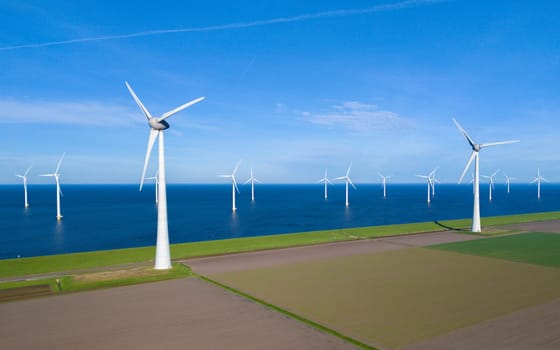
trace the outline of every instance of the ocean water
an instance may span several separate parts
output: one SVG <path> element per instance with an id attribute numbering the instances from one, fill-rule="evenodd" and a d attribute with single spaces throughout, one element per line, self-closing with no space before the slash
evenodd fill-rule
<path id="1" fill-rule="evenodd" d="M 231 212 L 231 185 L 167 185 L 170 242 L 175 243 L 329 229 L 465 218 L 472 217 L 472 186 L 439 184 L 431 204 L 426 203 L 426 184 L 388 184 L 386 200 L 382 195 L 382 187 L 378 184 L 357 184 L 358 190 L 350 189 L 350 207 L 345 208 L 345 189 L 343 184 L 329 186 L 329 200 L 323 199 L 323 184 L 309 185 L 259 185 L 255 187 L 256 200 L 252 203 L 250 185 L 241 186 L 237 199 L 237 213 Z M 56 222 L 55 185 L 29 185 L 29 208 L 23 208 L 23 186 L 3 185 L 0 189 L 0 228 L 0 259 L 144 246 L 155 245 L 157 212 L 153 185 L 146 185 L 141 193 L 136 185 L 62 185 L 62 221 Z M 492 203 L 488 199 L 488 185 L 481 185 L 481 216 L 490 216 L 560 210 L 560 184 L 543 184 L 541 200 L 536 199 L 536 185 L 512 184 L 511 193 L 507 194 L 504 184 L 496 185 Z"/>

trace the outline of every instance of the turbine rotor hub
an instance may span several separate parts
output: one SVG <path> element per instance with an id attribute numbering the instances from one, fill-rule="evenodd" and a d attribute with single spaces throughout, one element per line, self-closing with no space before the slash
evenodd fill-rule
<path id="1" fill-rule="evenodd" d="M 476 144 L 473 146 L 473 150 L 477 152 L 479 152 L 481 148 L 480 145 L 481 144 Z"/>
<path id="2" fill-rule="evenodd" d="M 169 128 L 169 125 L 165 120 L 159 121 L 158 122 L 156 118 L 150 118 L 149 120 L 149 124 L 152 129 L 157 130 L 165 130 Z"/>

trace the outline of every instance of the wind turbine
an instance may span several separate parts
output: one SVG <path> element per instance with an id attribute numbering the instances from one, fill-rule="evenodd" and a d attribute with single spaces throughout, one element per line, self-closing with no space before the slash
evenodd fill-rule
<path id="1" fill-rule="evenodd" d="M 349 205 L 349 197 L 348 184 L 351 184 L 354 189 L 357 190 L 357 189 L 349 177 L 349 175 L 352 165 L 352 163 L 350 163 L 345 176 L 335 178 L 335 180 L 344 179 L 345 179 L 346 187 L 346 207 L 350 206 Z"/>
<path id="2" fill-rule="evenodd" d="M 158 204 L 159 200 L 158 194 L 159 180 L 158 175 L 158 171 L 156 171 L 155 175 L 152 177 L 148 177 L 144 179 L 149 180 L 154 180 L 155 188 L 155 201 L 156 205 Z"/>
<path id="3" fill-rule="evenodd" d="M 537 182 L 537 196 L 539 200 L 541 196 L 540 195 L 541 182 L 544 181 L 544 182 L 548 182 L 548 180 L 541 176 L 540 171 L 540 169 L 538 169 L 538 175 L 529 183 L 533 183 Z"/>
<path id="4" fill-rule="evenodd" d="M 169 128 L 169 125 L 165 119 L 203 100 L 203 96 L 182 105 L 165 113 L 158 117 L 153 117 L 138 98 L 129 84 L 125 82 L 130 93 L 148 121 L 150 132 L 142 175 L 140 185 L 140 192 L 144 183 L 146 171 L 152 149 L 157 138 L 159 137 L 158 152 L 158 178 L 159 182 L 158 191 L 157 239 L 155 263 L 154 269 L 170 269 L 171 265 L 167 212 L 166 186 L 165 171 L 164 144 L 164 135 L 163 131 Z"/>
<path id="5" fill-rule="evenodd" d="M 385 199 L 386 197 L 386 180 L 390 179 L 392 177 L 390 176 L 385 176 L 380 173 L 377 174 L 382 178 L 383 196 Z"/>
<path id="6" fill-rule="evenodd" d="M 482 177 L 490 179 L 489 180 L 489 201 L 492 201 L 492 190 L 495 188 L 494 183 L 494 179 L 495 175 L 499 172 L 499 169 L 489 176 L 485 175 L 481 175 Z"/>
<path id="7" fill-rule="evenodd" d="M 28 199 L 27 182 L 28 184 L 27 177 L 27 176 L 31 168 L 31 165 L 25 172 L 23 175 L 16 174 L 17 177 L 22 178 L 23 182 L 24 190 L 24 207 L 27 208 L 29 207 Z"/>
<path id="8" fill-rule="evenodd" d="M 507 193 L 509 194 L 510 192 L 510 186 L 511 180 L 515 179 L 515 178 L 507 176 L 508 175 L 504 173 L 504 175 L 506 178 Z"/>
<path id="9" fill-rule="evenodd" d="M 239 193 L 235 176 L 236 173 L 240 163 L 240 161 L 238 161 L 237 165 L 236 165 L 232 174 L 230 175 L 217 175 L 218 177 L 231 178 L 232 182 L 232 211 L 236 211 L 237 210 L 236 205 L 236 192 Z"/>
<path id="10" fill-rule="evenodd" d="M 57 165 L 56 169 L 54 173 L 46 174 L 41 174 L 40 176 L 50 177 L 54 177 L 56 182 L 56 190 L 57 210 L 57 214 L 56 218 L 58 221 L 62 220 L 61 209 L 61 202 L 60 197 L 61 199 L 62 193 L 60 187 L 60 183 L 59 179 L 60 175 L 59 170 L 63 159 L 65 155 L 65 153 L 63 153 Z"/>
<path id="11" fill-rule="evenodd" d="M 454 118 L 452 120 L 466 139 L 472 149 L 471 155 L 458 182 L 461 183 L 468 169 L 473 161 L 475 161 L 474 170 L 474 192 L 473 211 L 472 232 L 481 232 L 480 217 L 479 182 L 480 178 L 479 169 L 479 153 L 482 148 L 499 145 L 519 142 L 519 140 L 514 140 L 495 142 L 478 144 L 473 140 Z"/>
<path id="12" fill-rule="evenodd" d="M 416 175 L 417 177 L 422 178 L 427 180 L 427 203 L 429 204 L 431 202 L 430 193 L 432 189 L 432 173 L 428 174 L 430 175 Z"/>
<path id="13" fill-rule="evenodd" d="M 255 200 L 254 191 L 254 183 L 257 182 L 257 183 L 261 183 L 260 181 L 253 176 L 253 169 L 251 168 L 250 178 L 244 183 L 246 184 L 250 182 L 251 182 L 251 200 L 253 201 Z M 234 206 L 235 208 L 235 205 Z"/>
<path id="14" fill-rule="evenodd" d="M 440 183 L 438 179 L 436 177 L 436 171 L 440 168 L 438 167 L 437 167 L 432 170 L 429 175 L 431 178 L 431 183 L 432 195 L 432 199 L 435 195 L 435 185 L 436 183 Z"/>
<path id="15" fill-rule="evenodd" d="M 324 183 L 324 199 L 328 199 L 327 185 L 332 183 L 327 177 L 327 169 L 325 169 L 325 173 L 323 178 L 318 181 L 320 183 Z"/>

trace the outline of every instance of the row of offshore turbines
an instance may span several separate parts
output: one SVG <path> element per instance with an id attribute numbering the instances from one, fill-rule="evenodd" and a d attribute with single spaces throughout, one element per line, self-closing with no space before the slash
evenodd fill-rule
<path id="1" fill-rule="evenodd" d="M 169 128 L 167 119 L 173 115 L 203 100 L 206 97 L 200 97 L 177 107 L 154 118 L 143 104 L 129 84 L 125 82 L 127 89 L 146 118 L 150 129 L 147 148 L 140 184 L 141 191 L 146 177 L 146 172 L 152 150 L 156 141 L 158 141 L 158 167 L 155 179 L 157 186 L 157 237 L 155 263 L 154 269 L 171 269 L 171 264 L 168 227 L 165 166 L 164 137 L 164 131 Z M 484 143 L 478 143 L 474 141 L 455 119 L 453 121 L 472 149 L 472 152 L 458 182 L 461 183 L 470 166 L 474 161 L 473 190 L 474 201 L 473 208 L 472 232 L 481 232 L 480 222 L 479 169 L 479 152 L 484 148 L 518 142 L 520 140 L 514 140 Z M 54 173 L 41 175 L 54 177 L 57 189 L 56 193 L 57 199 L 57 220 L 62 220 L 60 209 L 60 198 L 62 194 L 60 189 L 59 172 L 64 153 L 58 163 Z M 239 161 L 230 175 L 218 175 L 219 177 L 230 178 L 232 182 L 232 209 L 236 211 L 235 195 L 238 190 L 235 175 L 239 166 Z M 428 203 L 430 200 L 430 189 L 434 193 L 437 180 L 435 176 L 436 168 L 429 175 L 417 175 L 427 180 Z M 334 178 L 338 180 L 344 180 L 346 185 L 346 206 L 349 205 L 348 195 L 349 185 L 356 189 L 349 176 L 352 165 L 351 163 L 344 176 Z M 25 205 L 28 206 L 27 197 L 27 178 L 30 168 L 25 173 L 19 176 L 23 178 L 25 190 Z M 254 177 L 251 168 L 251 178 L 247 181 L 252 183 L 252 197 L 254 200 L 254 183 L 259 181 Z M 325 170 L 325 177 L 319 181 L 324 182 L 326 198 L 327 194 L 327 186 L 330 181 Z M 384 195 L 386 197 L 386 183 L 389 177 L 381 175 Z M 540 182 L 544 180 L 538 172 L 538 177 L 534 180 L 538 182 L 540 195 Z M 493 184 L 494 173 L 490 178 L 491 184 Z"/>

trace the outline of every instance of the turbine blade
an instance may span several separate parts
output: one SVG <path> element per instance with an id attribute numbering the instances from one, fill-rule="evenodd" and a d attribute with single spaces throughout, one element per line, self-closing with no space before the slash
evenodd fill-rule
<path id="1" fill-rule="evenodd" d="M 347 176 L 349 176 L 350 171 L 352 167 L 352 162 L 351 162 L 347 170 L 346 175 Z"/>
<path id="2" fill-rule="evenodd" d="M 232 174 L 233 177 L 236 173 L 240 164 L 241 160 L 239 160 L 236 165 Z"/>
<path id="3" fill-rule="evenodd" d="M 255 178 L 252 179 L 257 183 L 262 183 L 262 182 Z"/>
<path id="4" fill-rule="evenodd" d="M 51 177 L 55 176 L 56 175 L 52 173 L 50 174 L 41 174 L 38 176 Z"/>
<path id="5" fill-rule="evenodd" d="M 385 178 L 382 174 L 378 172 L 378 174 L 383 180 Z"/>
<path id="6" fill-rule="evenodd" d="M 246 184 L 250 182 L 251 182 L 252 179 L 250 178 L 243 183 Z"/>
<path id="7" fill-rule="evenodd" d="M 467 171 L 470 166 L 476 155 L 476 151 L 473 151 L 465 167 L 463 172 L 460 177 L 458 181 L 459 185 L 461 183 Z"/>
<path id="8" fill-rule="evenodd" d="M 31 165 L 26 171 L 23 176 L 27 176 L 32 167 Z"/>
<path id="9" fill-rule="evenodd" d="M 154 144 L 159 134 L 159 131 L 152 129 L 150 129 L 150 131 L 148 143 L 147 148 L 144 165 L 139 190 L 141 191 L 142 189 L 149 160 Z"/>
<path id="10" fill-rule="evenodd" d="M 332 184 L 332 182 L 328 179 L 326 179 L 326 180 L 328 184 Z"/>
<path id="11" fill-rule="evenodd" d="M 482 148 L 499 145 L 506 144 L 517 143 L 521 141 L 519 140 L 510 140 L 506 141 L 501 141 L 497 142 L 485 143 L 480 144 L 480 148 Z"/>
<path id="12" fill-rule="evenodd" d="M 353 184 L 350 178 L 347 178 L 348 181 L 355 190 L 357 190 L 356 186 Z"/>
<path id="13" fill-rule="evenodd" d="M 57 175 L 60 168 L 62 161 L 65 155 L 65 154 L 64 152 L 61 156 L 57 165 L 57 167 L 55 171 L 55 175 L 56 173 Z"/>
<path id="14" fill-rule="evenodd" d="M 234 176 L 232 176 L 232 180 L 235 188 L 238 194 L 239 192 L 240 194 L 239 188 L 238 190 L 237 182 Z"/>
<path id="15" fill-rule="evenodd" d="M 150 113 L 149 112 L 136 95 L 130 85 L 125 80 L 125 83 L 130 93 L 141 110 L 148 120 L 152 117 Z"/>
<path id="16" fill-rule="evenodd" d="M 530 183 L 534 183 L 539 180 L 538 179 L 538 178 L 533 179 Z"/>
<path id="17" fill-rule="evenodd" d="M 205 99 L 205 97 L 200 97 L 196 99 L 186 103 L 172 110 L 165 113 L 157 119 L 158 123 L 177 113 L 201 101 Z"/>
<path id="18" fill-rule="evenodd" d="M 501 170 L 499 169 L 495 171 L 491 176 L 492 178 Z"/>
<path id="19" fill-rule="evenodd" d="M 474 148 L 476 143 L 474 141 L 461 126 L 453 117 L 452 119 L 453 121 L 459 130 L 464 136 L 472 147 Z"/>
<path id="20" fill-rule="evenodd" d="M 231 175 L 215 175 L 218 177 L 227 178 L 231 178 Z"/>
<path id="21" fill-rule="evenodd" d="M 335 178 L 333 179 L 336 180 L 345 179 L 346 177 L 347 176 L 344 176 Z"/>

